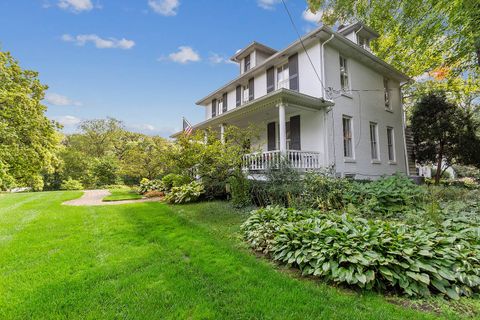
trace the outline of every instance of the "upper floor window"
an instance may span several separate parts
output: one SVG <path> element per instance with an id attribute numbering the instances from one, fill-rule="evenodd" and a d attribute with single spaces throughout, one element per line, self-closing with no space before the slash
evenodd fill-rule
<path id="1" fill-rule="evenodd" d="M 217 114 L 217 100 L 215 99 L 213 99 L 211 105 L 211 116 L 212 118 L 216 116 Z"/>
<path id="2" fill-rule="evenodd" d="M 390 97 L 390 92 L 388 84 L 388 79 L 384 78 L 383 80 L 384 90 L 384 97 L 385 107 L 387 110 L 391 110 Z"/>
<path id="3" fill-rule="evenodd" d="M 289 70 L 288 63 L 277 68 L 277 89 L 284 88 L 289 89 Z"/>
<path id="4" fill-rule="evenodd" d="M 348 74 L 347 59 L 343 58 L 345 57 L 340 56 L 340 78 L 341 90 L 344 91 L 349 91 L 350 89 L 349 79 Z"/>
<path id="5" fill-rule="evenodd" d="M 357 37 L 358 45 L 367 50 L 369 49 L 369 40 L 367 38 L 357 35 Z"/>
<path id="6" fill-rule="evenodd" d="M 218 108 L 217 106 L 218 110 L 218 114 L 225 112 L 223 110 L 223 98 L 221 98 L 217 100 Z"/>
<path id="7" fill-rule="evenodd" d="M 249 87 L 247 86 L 243 86 L 243 101 L 244 103 L 249 101 Z"/>
<path id="8" fill-rule="evenodd" d="M 394 133 L 394 128 L 390 127 L 387 127 L 387 143 L 388 155 L 388 159 L 390 162 L 394 162 L 395 160 L 395 152 Z"/>
<path id="9" fill-rule="evenodd" d="M 344 153 L 344 158 L 353 158 L 353 136 L 352 131 L 353 133 L 352 122 L 352 118 L 347 116 L 343 116 L 342 120 L 343 128 Z"/>
<path id="10" fill-rule="evenodd" d="M 250 68 L 251 67 L 250 54 L 248 55 L 244 58 L 244 72 L 248 71 Z"/>
<path id="11" fill-rule="evenodd" d="M 371 159 L 374 160 L 378 161 L 379 159 L 378 134 L 378 127 L 377 123 L 370 122 L 370 134 L 371 154 Z"/>

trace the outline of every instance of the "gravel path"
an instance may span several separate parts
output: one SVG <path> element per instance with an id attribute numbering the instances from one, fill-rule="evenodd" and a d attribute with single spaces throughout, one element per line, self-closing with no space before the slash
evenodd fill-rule
<path id="1" fill-rule="evenodd" d="M 78 199 L 67 201 L 63 203 L 64 205 L 77 206 L 89 206 L 112 205 L 117 205 L 133 203 L 146 202 L 159 201 L 159 198 L 146 198 L 135 200 L 129 200 L 115 201 L 103 202 L 102 199 L 111 193 L 107 190 L 85 190 L 83 196 Z"/>

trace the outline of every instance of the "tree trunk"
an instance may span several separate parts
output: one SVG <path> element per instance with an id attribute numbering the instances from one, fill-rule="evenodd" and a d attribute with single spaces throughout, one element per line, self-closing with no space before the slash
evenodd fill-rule
<path id="1" fill-rule="evenodd" d="M 437 168 L 435 176 L 435 185 L 437 185 L 439 184 L 442 173 L 441 166 L 442 168 L 443 152 L 444 147 L 443 142 L 440 144 L 439 152 L 437 156 Z"/>

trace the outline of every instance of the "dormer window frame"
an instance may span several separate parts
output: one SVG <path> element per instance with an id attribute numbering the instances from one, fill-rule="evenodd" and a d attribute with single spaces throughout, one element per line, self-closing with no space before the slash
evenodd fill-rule
<path id="1" fill-rule="evenodd" d="M 358 34 L 357 35 L 357 44 L 362 47 L 362 48 L 366 50 L 370 50 L 370 39 L 366 37 L 362 36 Z"/>
<path id="2" fill-rule="evenodd" d="M 244 73 L 251 69 L 251 53 L 247 55 L 246 55 L 244 59 Z"/>

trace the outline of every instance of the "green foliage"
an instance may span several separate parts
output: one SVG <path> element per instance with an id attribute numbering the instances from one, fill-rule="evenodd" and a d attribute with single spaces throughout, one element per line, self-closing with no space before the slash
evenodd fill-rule
<path id="1" fill-rule="evenodd" d="M 22 69 L 16 60 L 7 52 L 0 52 L 0 191 L 16 186 L 25 186 L 32 187 L 35 191 L 43 188 L 42 172 L 52 172 L 55 160 L 55 151 L 60 139 L 59 135 L 55 130 L 60 126 L 45 117 L 46 107 L 41 104 L 47 86 L 40 83 L 37 72 Z"/>
<path id="2" fill-rule="evenodd" d="M 265 180 L 252 181 L 252 195 L 253 203 L 260 206 L 274 205 L 289 206 L 295 206 L 302 201 L 301 197 L 302 191 L 302 180 L 299 172 L 290 166 L 289 161 L 282 161 L 278 167 L 268 169 L 265 174 Z"/>
<path id="3" fill-rule="evenodd" d="M 193 202 L 198 200 L 198 199 L 205 191 L 203 184 L 194 180 L 193 182 L 176 187 L 172 187 L 169 193 L 166 194 L 165 199 L 167 202 L 176 204 L 187 203 Z"/>
<path id="4" fill-rule="evenodd" d="M 349 193 L 353 188 L 352 183 L 350 180 L 333 177 L 329 172 L 320 173 L 314 172 L 306 173 L 303 183 L 303 191 L 302 198 L 304 207 L 326 210 L 343 208 L 345 203 L 344 200 L 345 195 Z"/>
<path id="5" fill-rule="evenodd" d="M 165 189 L 165 191 L 169 191 L 174 187 L 179 187 L 183 185 L 187 184 L 193 180 L 189 177 L 184 175 L 172 173 L 166 175 L 162 178 L 162 182 Z"/>
<path id="6" fill-rule="evenodd" d="M 355 207 L 365 216 L 381 217 L 386 218 L 393 218 L 401 216 L 403 212 L 419 210 L 422 208 L 422 202 L 426 194 L 424 190 L 407 177 L 398 174 L 396 175 L 382 178 L 371 182 L 365 183 L 353 182 L 349 191 L 344 194 L 344 203 L 348 203 Z"/>
<path id="7" fill-rule="evenodd" d="M 480 248 L 478 244 L 480 237 L 478 221 L 459 224 L 457 220 L 467 220 L 465 216 L 446 219 L 439 225 L 424 219 L 415 225 L 377 220 L 367 220 L 357 216 L 335 212 L 299 211 L 277 207 L 270 207 L 253 211 L 249 219 L 241 226 L 245 239 L 254 249 L 270 255 L 274 260 L 300 268 L 303 274 L 318 276 L 333 282 L 362 288 L 384 290 L 395 290 L 411 296 L 427 296 L 432 293 L 445 295 L 455 300 L 462 295 L 471 295 L 480 291 L 480 264 L 478 258 L 480 254 Z"/>
<path id="8" fill-rule="evenodd" d="M 135 200 L 142 199 L 142 195 L 141 195 L 134 189 L 127 186 L 118 187 L 118 186 L 114 188 L 109 188 L 109 191 L 111 194 L 103 198 L 102 201 L 107 202 L 118 201 L 131 200 Z"/>
<path id="9" fill-rule="evenodd" d="M 140 183 L 139 190 L 140 193 L 143 194 L 153 191 L 166 191 L 167 189 L 164 182 L 161 180 L 156 179 L 152 180 L 150 180 L 147 178 L 143 178 Z"/>
<path id="10" fill-rule="evenodd" d="M 252 204 L 251 193 L 250 195 L 251 188 L 251 184 L 249 180 L 245 176 L 242 172 L 238 172 L 237 174 L 229 178 L 229 185 L 231 198 L 231 202 L 235 207 L 240 208 L 248 207 Z"/>
<path id="11" fill-rule="evenodd" d="M 429 71 L 446 66 L 455 70 L 457 75 L 468 70 L 474 70 L 480 66 L 480 32 L 478 28 L 480 21 L 480 5 L 478 1 L 470 0 L 434 0 L 382 1 L 331 0 L 306 0 L 310 7 L 314 12 L 318 10 L 322 12 L 321 22 L 331 25 L 359 20 L 364 22 L 380 34 L 380 38 L 372 43 L 372 49 L 375 54 L 411 76 L 417 76 Z"/>
<path id="12" fill-rule="evenodd" d="M 118 183 L 118 173 L 119 167 L 117 159 L 114 157 L 102 157 L 104 158 L 95 159 L 92 170 L 92 173 L 96 186 L 100 186 L 111 185 Z"/>
<path id="13" fill-rule="evenodd" d="M 468 165 L 480 165 L 480 156 L 478 152 L 480 148 L 480 139 L 476 134 L 478 125 L 473 119 L 471 114 L 447 101 L 444 92 L 432 92 L 422 97 L 414 107 L 411 115 L 412 135 L 413 133 L 415 158 L 419 163 L 424 164 L 435 163 L 437 168 L 435 181 L 438 185 L 441 177 L 441 169 L 444 161 L 448 165 L 456 163 Z"/>
<path id="14" fill-rule="evenodd" d="M 170 147 L 166 154 L 169 169 L 168 172 L 188 176 L 192 179 L 197 178 L 201 180 L 205 188 L 205 197 L 210 199 L 215 198 L 222 198 L 226 197 L 226 185 L 229 179 L 235 172 L 241 168 L 242 155 L 249 151 L 249 145 L 250 141 L 257 137 L 257 130 L 253 127 L 249 127 L 244 129 L 226 125 L 223 142 L 220 138 L 219 133 L 213 130 L 202 131 L 198 131 L 190 135 L 181 135 Z"/>
<path id="15" fill-rule="evenodd" d="M 81 182 L 80 181 L 69 178 L 69 179 L 63 181 L 60 188 L 62 190 L 83 190 L 84 188 Z"/>

